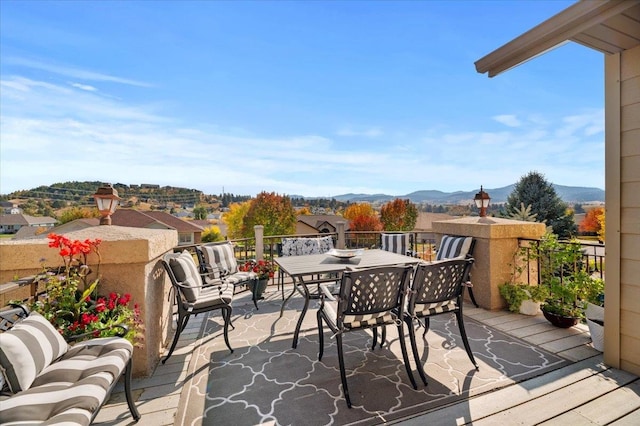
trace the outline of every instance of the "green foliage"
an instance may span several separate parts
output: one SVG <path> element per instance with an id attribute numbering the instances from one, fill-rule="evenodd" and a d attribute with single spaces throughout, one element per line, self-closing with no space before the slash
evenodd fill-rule
<path id="1" fill-rule="evenodd" d="M 264 236 L 279 235 L 289 235 L 295 233 L 296 217 L 295 211 L 289 197 L 277 194 L 274 192 L 269 193 L 263 191 L 250 201 L 249 208 L 243 221 L 243 228 L 244 237 L 249 238 L 254 235 L 254 226 L 259 225 L 264 226 Z"/>
<path id="2" fill-rule="evenodd" d="M 546 181 L 543 175 L 537 172 L 531 172 L 521 178 L 507 199 L 506 208 L 507 212 L 517 211 L 520 205 L 531 206 L 531 214 L 535 214 L 537 221 L 545 223 L 552 228 L 553 232 L 562 238 L 568 238 L 576 234 L 577 228 L 573 220 L 573 212 L 569 211 L 567 204 L 562 201 L 556 193 L 552 185 Z"/>
<path id="3" fill-rule="evenodd" d="M 511 212 L 509 212 L 508 218 L 512 219 L 517 220 L 532 222 L 536 222 L 537 214 L 531 212 L 531 207 L 532 209 L 531 203 L 525 207 L 524 203 L 520 202 L 520 208 L 513 209 Z"/>
<path id="4" fill-rule="evenodd" d="M 584 308 L 587 301 L 598 301 L 604 293 L 604 283 L 601 279 L 592 277 L 588 271 L 588 265 L 584 264 L 582 248 L 577 239 L 569 242 L 560 242 L 555 234 L 546 234 L 541 240 L 537 251 L 529 251 L 529 260 L 539 260 L 541 285 L 547 286 L 550 293 L 543 306 L 543 310 L 564 316 L 579 318 L 584 317 Z"/>
<path id="5" fill-rule="evenodd" d="M 224 237 L 221 232 L 218 226 L 213 225 L 213 226 L 208 227 L 202 232 L 201 239 L 203 243 L 207 243 L 214 242 L 223 241 Z"/>
<path id="6" fill-rule="evenodd" d="M 73 207 L 68 209 L 61 213 L 58 219 L 59 223 L 62 224 L 78 219 L 87 218 L 97 218 L 101 216 L 96 208 L 89 208 Z"/>
<path id="7" fill-rule="evenodd" d="M 193 210 L 193 212 L 195 220 L 205 220 L 208 214 L 207 208 L 206 207 L 202 205 L 197 205 Z"/>
<path id="8" fill-rule="evenodd" d="M 418 212 L 417 207 L 409 199 L 403 200 L 397 198 L 393 201 L 384 204 L 381 208 L 381 221 L 385 231 L 412 231 L 414 228 L 417 220 Z"/>
<path id="9" fill-rule="evenodd" d="M 510 311 L 515 312 L 519 312 L 520 306 L 524 300 L 531 300 L 535 302 L 544 302 L 549 296 L 549 291 L 547 287 L 543 286 L 537 286 L 519 283 L 506 283 L 499 286 L 500 295 L 506 300 Z"/>

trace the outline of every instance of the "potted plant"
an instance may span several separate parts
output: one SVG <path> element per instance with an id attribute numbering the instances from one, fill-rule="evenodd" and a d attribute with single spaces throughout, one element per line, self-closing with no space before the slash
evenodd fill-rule
<path id="1" fill-rule="evenodd" d="M 598 278 L 590 290 L 590 294 L 587 295 L 587 301 L 585 309 L 585 316 L 587 325 L 589 329 L 593 347 L 598 351 L 603 352 L 604 346 L 604 282 Z"/>
<path id="2" fill-rule="evenodd" d="M 44 268 L 43 272 L 35 277 L 36 281 L 44 285 L 46 294 L 31 304 L 29 308 L 42 314 L 60 333 L 66 340 L 79 335 L 92 335 L 96 337 L 105 337 L 115 335 L 123 324 L 128 330 L 124 337 L 137 346 L 142 346 L 142 321 L 138 304 L 132 303 L 130 294 L 120 294 L 113 292 L 103 296 L 99 292 L 99 275 L 100 257 L 98 249 L 101 240 L 70 240 L 63 236 L 52 233 L 48 235 L 49 247 L 57 249 L 64 265 L 57 268 Z M 87 258 L 92 252 L 98 257 L 95 278 L 91 279 L 92 272 L 87 263 Z"/>
<path id="3" fill-rule="evenodd" d="M 559 327 L 566 328 L 576 325 L 583 318 L 586 302 L 600 292 L 603 287 L 602 280 L 591 277 L 583 260 L 583 253 L 581 245 L 578 241 L 574 240 L 567 243 L 560 243 L 556 235 L 548 234 L 541 239 L 538 249 L 531 256 L 537 259 L 539 264 L 541 283 L 549 288 L 549 296 L 541 307 L 544 316 L 553 324 Z"/>
<path id="4" fill-rule="evenodd" d="M 537 315 L 540 311 L 540 305 L 549 297 L 549 292 L 547 287 L 539 285 L 531 285 L 520 283 L 506 283 L 498 287 L 501 295 L 506 301 L 511 312 L 518 312 L 527 315 Z"/>
<path id="5" fill-rule="evenodd" d="M 240 271 L 253 272 L 257 275 L 257 282 L 252 282 L 247 286 L 252 290 L 254 299 L 260 299 L 268 284 L 269 279 L 274 277 L 277 267 L 272 261 L 258 260 L 249 260 L 239 267 Z"/>

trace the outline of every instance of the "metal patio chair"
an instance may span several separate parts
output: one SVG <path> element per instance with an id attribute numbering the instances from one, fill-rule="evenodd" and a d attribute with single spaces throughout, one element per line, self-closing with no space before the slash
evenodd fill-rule
<path id="1" fill-rule="evenodd" d="M 423 319 L 425 330 L 423 334 L 423 339 L 429 328 L 429 319 L 433 316 L 450 313 L 455 314 L 463 343 L 468 356 L 475 367 L 479 368 L 471 351 L 464 326 L 463 311 L 463 283 L 473 262 L 472 258 L 459 258 L 432 262 L 425 264 L 419 264 L 414 275 L 412 286 L 404 315 L 404 320 L 408 325 L 413 355 L 420 375 L 425 385 L 427 381 L 423 366 L 418 353 L 413 322 Z"/>
<path id="2" fill-rule="evenodd" d="M 217 310 L 221 310 L 224 321 L 224 339 L 229 351 L 234 352 L 228 340 L 228 328 L 231 322 L 232 305 L 234 286 L 221 280 L 214 281 L 210 280 L 205 284 L 191 253 L 186 250 L 180 253 L 171 252 L 163 255 L 162 264 L 170 279 L 175 297 L 178 313 L 177 328 L 169 352 L 162 360 L 163 365 L 169 359 L 175 348 L 181 333 L 185 328 L 191 315 Z"/>
<path id="3" fill-rule="evenodd" d="M 413 266 L 385 266 L 344 271 L 340 284 L 340 290 L 337 296 L 333 296 L 327 285 L 321 285 L 321 304 L 317 312 L 317 316 L 319 339 L 319 351 L 318 360 L 322 359 L 324 348 L 323 322 L 325 322 L 336 339 L 341 379 L 345 398 L 349 409 L 351 404 L 347 382 L 344 360 L 342 334 L 349 332 L 372 328 L 374 335 L 374 348 L 377 334 L 376 327 L 383 326 L 388 324 L 397 326 L 403 358 L 407 373 L 414 389 L 417 387 L 410 368 L 404 335 L 403 321 L 405 297 L 408 289 L 411 274 L 413 270 Z"/>

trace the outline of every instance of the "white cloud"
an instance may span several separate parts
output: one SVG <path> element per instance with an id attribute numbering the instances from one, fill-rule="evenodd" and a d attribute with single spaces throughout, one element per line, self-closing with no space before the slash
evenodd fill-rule
<path id="1" fill-rule="evenodd" d="M 7 57 L 2 60 L 7 65 L 14 65 L 41 70 L 65 76 L 82 80 L 99 81 L 111 82 L 142 87 L 153 87 L 148 83 L 120 77 L 113 76 L 106 74 L 64 66 L 55 65 L 18 57 Z"/>
<path id="2" fill-rule="evenodd" d="M 97 88 L 96 88 L 92 86 L 79 83 L 70 83 L 71 86 L 82 90 L 93 92 L 97 91 Z"/>
<path id="3" fill-rule="evenodd" d="M 504 114 L 506 115 L 499 115 L 492 117 L 492 119 L 500 123 L 509 127 L 518 127 L 522 125 L 522 122 L 514 115 Z"/>
<path id="4" fill-rule="evenodd" d="M 172 118 L 171 112 L 159 110 L 158 106 L 126 103 L 92 91 L 80 90 L 16 76 L 3 77 L 0 124 L 0 194 L 68 180 L 95 180 L 128 184 L 155 183 L 200 189 L 207 193 L 220 193 L 223 185 L 228 192 L 253 195 L 262 190 L 311 196 L 328 196 L 354 192 L 402 195 L 421 189 L 472 190 L 482 184 L 487 188 L 504 186 L 515 182 L 530 170 L 540 170 L 553 182 L 568 185 L 603 186 L 603 140 L 590 137 L 589 130 L 598 126 L 597 113 L 577 114 L 560 121 L 544 116 L 534 124 L 499 132 L 462 128 L 456 131 L 443 132 L 441 127 L 426 130 L 427 137 L 420 138 L 403 129 L 392 132 L 398 137 L 385 143 L 346 144 L 323 135 L 294 135 L 276 138 L 254 135 L 247 129 L 227 130 L 213 123 L 204 127 Z M 382 135 L 381 129 L 372 128 L 358 132 L 343 132 L 342 135 Z M 588 177 L 578 171 L 586 168 L 594 170 Z M 557 136 L 573 128 L 565 137 Z"/>
<path id="5" fill-rule="evenodd" d="M 368 129 L 355 130 L 349 127 L 344 128 L 340 129 L 335 133 L 339 136 L 353 136 L 360 137 L 375 138 L 383 135 L 383 131 L 377 127 L 368 128 Z"/>

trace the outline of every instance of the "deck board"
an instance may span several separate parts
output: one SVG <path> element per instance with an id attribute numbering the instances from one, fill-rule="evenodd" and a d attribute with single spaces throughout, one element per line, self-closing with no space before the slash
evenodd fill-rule
<path id="1" fill-rule="evenodd" d="M 637 380 L 637 376 L 620 370 L 608 369 L 598 374 L 590 376 L 564 387 L 555 390 L 508 409 L 479 420 L 475 420 L 473 424 L 478 426 L 489 425 L 520 424 L 537 424 L 557 417 L 570 410 L 574 410 L 595 399 Z M 571 415 L 572 419 L 576 419 L 576 415 Z"/>

